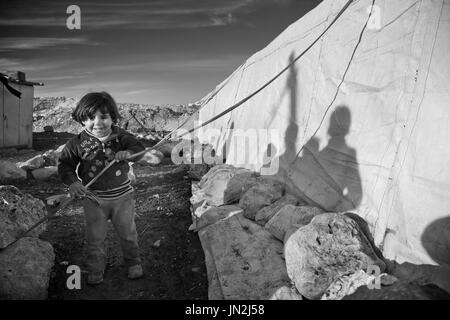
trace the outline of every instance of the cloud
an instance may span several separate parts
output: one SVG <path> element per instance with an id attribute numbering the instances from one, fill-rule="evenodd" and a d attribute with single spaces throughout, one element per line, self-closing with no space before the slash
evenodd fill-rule
<path id="1" fill-rule="evenodd" d="M 23 71 L 23 72 L 40 74 L 44 72 L 49 73 L 55 71 L 63 70 L 71 65 L 80 62 L 76 59 L 72 59 L 69 61 L 54 61 L 44 58 L 23 59 L 9 58 L 0 58 L 0 65 L 2 69 L 9 70 L 14 70 Z"/>
<path id="2" fill-rule="evenodd" d="M 291 0 L 205 0 L 201 1 L 195 0 L 167 0 L 165 1 L 152 1 L 139 3 L 115 2 L 94 2 L 78 1 L 77 5 L 81 8 L 81 28 L 100 29 L 115 27 L 131 29 L 166 29 L 212 27 L 229 25 L 240 22 L 234 14 L 244 13 L 253 11 L 252 7 L 258 5 L 262 2 L 285 2 Z M 0 19 L 0 25 L 6 26 L 65 27 L 69 14 L 61 10 L 61 5 L 49 3 L 44 4 L 38 8 L 34 8 L 35 4 L 32 2 L 25 4 L 24 9 L 12 4 L 2 10 L 8 14 Z"/>
<path id="3" fill-rule="evenodd" d="M 27 50 L 40 49 L 46 47 L 64 47 L 70 45 L 99 45 L 99 42 L 91 42 L 84 38 L 62 38 L 26 37 L 6 37 L 0 39 L 0 52 L 3 52 L 17 50 Z"/>

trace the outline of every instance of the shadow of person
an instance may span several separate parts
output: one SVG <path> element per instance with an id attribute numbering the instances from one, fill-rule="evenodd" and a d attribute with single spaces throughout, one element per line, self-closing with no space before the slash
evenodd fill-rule
<path id="1" fill-rule="evenodd" d="M 347 106 L 344 105 L 336 107 L 330 117 L 330 121 L 328 131 L 329 140 L 327 145 L 318 155 L 318 162 L 321 168 L 320 173 L 321 178 L 326 182 L 327 187 L 325 191 L 328 197 L 328 201 L 327 208 L 339 211 L 347 211 L 355 209 L 360 205 L 362 194 L 362 189 L 356 150 L 348 145 L 345 138 L 349 132 L 351 124 L 351 113 Z"/>
<path id="2" fill-rule="evenodd" d="M 384 259 L 388 267 L 387 272 L 406 282 L 410 282 L 425 286 L 436 286 L 446 291 L 447 295 L 436 296 L 435 299 L 449 299 L 450 289 L 450 233 L 447 231 L 450 230 L 450 216 L 434 220 L 427 226 L 421 236 L 421 242 L 423 247 L 428 254 L 430 258 L 439 265 L 425 264 L 417 264 L 405 261 L 400 263 L 394 260 L 388 259 Z M 384 245 L 386 247 L 386 241 Z"/>
<path id="3" fill-rule="evenodd" d="M 296 145 L 299 128 L 297 122 L 297 70 L 294 64 L 290 66 L 286 84 L 286 88 L 282 95 L 287 94 L 289 95 L 289 113 L 287 119 L 289 123 L 284 134 L 284 144 L 285 148 L 284 153 L 279 156 L 278 163 L 279 167 L 277 171 L 278 176 L 285 182 L 288 183 L 289 181 L 288 173 L 290 164 L 297 156 L 296 149 Z M 292 52 L 289 58 L 289 63 L 294 62 L 294 55 Z"/>
<path id="4" fill-rule="evenodd" d="M 289 68 L 284 94 L 289 94 L 289 111 L 287 119 L 289 123 L 284 134 L 284 152 L 279 157 L 279 169 L 277 173 L 281 180 L 286 183 L 288 189 L 302 199 L 306 204 L 319 207 L 328 211 L 350 211 L 357 208 L 360 204 L 362 195 L 362 189 L 356 150 L 347 144 L 346 138 L 351 126 L 351 114 L 349 108 L 344 105 L 338 106 L 330 116 L 330 121 L 327 133 L 329 139 L 324 149 L 319 151 L 319 139 L 313 136 L 298 150 L 297 145 L 299 129 L 298 120 L 299 109 L 298 100 L 299 95 L 298 86 L 298 71 L 294 63 Z M 295 60 L 293 52 L 289 58 L 289 64 Z"/>
<path id="5" fill-rule="evenodd" d="M 415 264 L 408 262 L 397 263 L 397 262 L 389 259 L 390 269 L 388 272 L 401 279 L 404 279 L 410 282 L 415 282 L 419 284 L 433 284 L 443 289 L 450 294 L 450 216 L 435 220 L 427 226 L 421 236 L 421 242 L 423 247 L 426 251 L 431 259 L 439 265 L 423 264 Z"/>
<path id="6" fill-rule="evenodd" d="M 429 255 L 436 263 L 450 267 L 450 216 L 441 218 L 434 221 L 426 227 L 421 237 L 421 241 L 423 246 Z"/>

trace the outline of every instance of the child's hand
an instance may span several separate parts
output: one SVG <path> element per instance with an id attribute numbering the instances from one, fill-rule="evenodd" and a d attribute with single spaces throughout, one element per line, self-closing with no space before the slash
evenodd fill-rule
<path id="1" fill-rule="evenodd" d="M 115 159 L 118 161 L 127 160 L 131 155 L 132 154 L 128 151 L 118 151 L 115 155 Z"/>
<path id="2" fill-rule="evenodd" d="M 76 181 L 69 186 L 69 192 L 71 196 L 71 197 L 75 198 L 78 196 L 80 197 L 84 196 L 87 191 L 80 181 Z"/>

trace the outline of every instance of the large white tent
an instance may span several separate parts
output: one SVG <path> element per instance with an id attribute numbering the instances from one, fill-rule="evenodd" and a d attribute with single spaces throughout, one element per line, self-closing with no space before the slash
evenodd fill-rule
<path id="1" fill-rule="evenodd" d="M 450 265 L 450 61 L 450 0 L 355 0 L 317 42 L 283 74 L 258 94 L 236 109 L 198 131 L 201 142 L 211 142 L 219 153 L 225 150 L 227 163 L 257 170 L 279 166 L 275 176 L 285 181 L 296 195 L 328 211 L 354 211 L 367 221 L 377 244 L 388 259 L 418 263 Z M 327 0 L 290 26 L 266 47 L 252 56 L 216 88 L 219 92 L 200 110 L 200 123 L 208 120 L 255 91 L 288 65 L 320 36 L 346 4 L 348 0 Z M 257 139 L 250 137 L 247 145 L 235 137 L 256 133 Z M 265 138 L 258 129 L 269 130 Z M 268 157 L 272 161 L 263 166 Z"/>

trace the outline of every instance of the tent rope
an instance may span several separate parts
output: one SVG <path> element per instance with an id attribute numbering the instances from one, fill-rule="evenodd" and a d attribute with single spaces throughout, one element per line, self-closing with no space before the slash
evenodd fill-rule
<path id="1" fill-rule="evenodd" d="M 228 113 L 240 106 L 260 92 L 268 86 L 278 78 L 285 72 L 297 61 L 317 43 L 322 37 L 331 27 L 346 10 L 353 1 L 354 0 L 349 0 L 340 11 L 326 29 L 300 54 L 291 62 L 276 75 L 262 86 L 251 94 L 212 118 L 188 131 L 178 136 L 180 138 L 186 135 L 191 133 L 196 130 L 207 125 Z"/>

